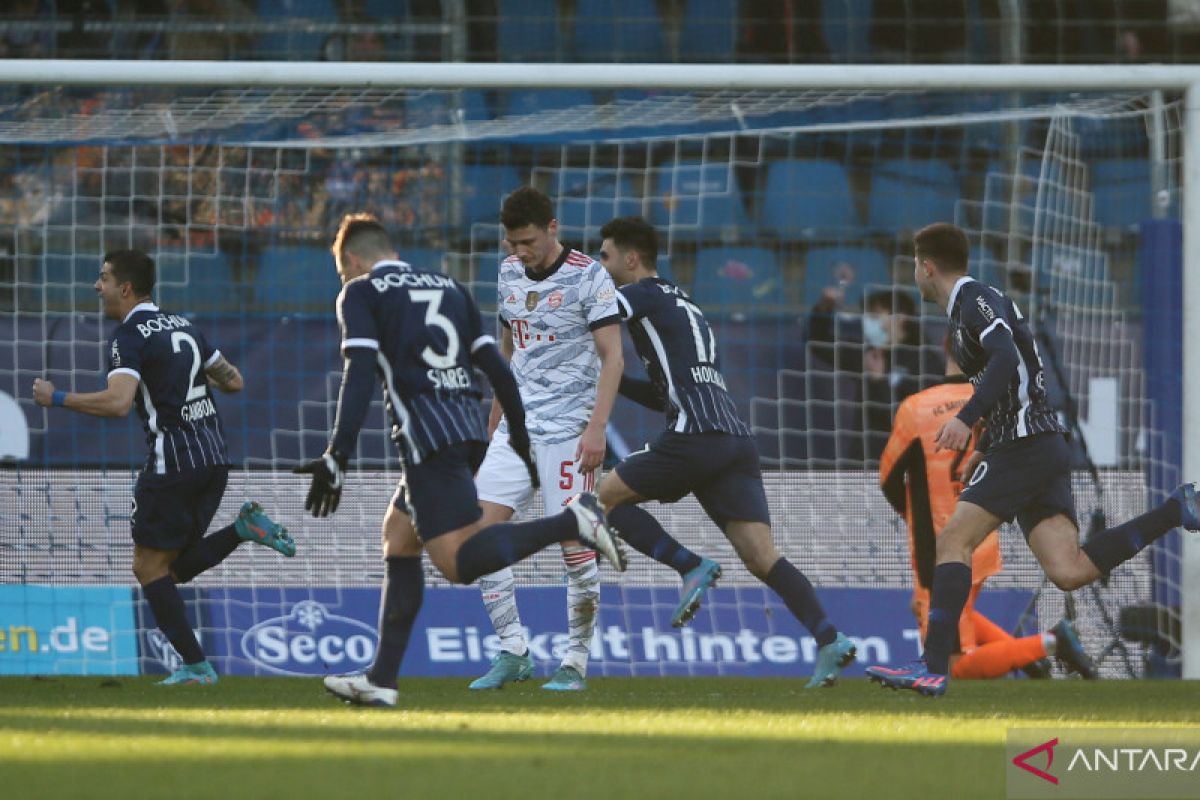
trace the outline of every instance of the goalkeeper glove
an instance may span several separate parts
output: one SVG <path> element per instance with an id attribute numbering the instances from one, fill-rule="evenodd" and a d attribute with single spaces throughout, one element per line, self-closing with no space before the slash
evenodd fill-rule
<path id="1" fill-rule="evenodd" d="M 330 448 L 321 457 L 293 469 L 294 474 L 312 474 L 312 481 L 305 502 L 305 511 L 311 511 L 314 517 L 325 517 L 337 510 L 343 486 L 348 457 Z"/>
<path id="2" fill-rule="evenodd" d="M 540 488 L 540 481 L 531 451 L 531 445 L 528 433 L 524 426 L 510 425 L 509 444 L 525 465 L 530 477 L 532 489 L 536 490 Z"/>

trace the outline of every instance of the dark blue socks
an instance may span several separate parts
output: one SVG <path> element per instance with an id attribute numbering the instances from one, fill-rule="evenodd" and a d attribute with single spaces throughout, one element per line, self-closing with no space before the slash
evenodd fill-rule
<path id="1" fill-rule="evenodd" d="M 702 558 L 689 550 L 668 534 L 658 521 L 641 507 L 630 505 L 624 505 L 616 508 L 607 514 L 608 520 L 617 531 L 621 539 L 643 554 L 677 571 L 681 576 L 700 565 Z"/>
<path id="2" fill-rule="evenodd" d="M 372 665 L 367 674 L 369 681 L 376 686 L 395 688 L 397 675 L 404 655 L 414 622 L 423 601 L 424 581 L 421 558 L 415 557 L 387 557 L 386 562 L 387 572 L 382 589 L 379 619 L 379 647 Z"/>
<path id="3" fill-rule="evenodd" d="M 171 643 L 186 664 L 196 664 L 206 659 L 187 618 L 185 604 L 172 577 L 168 575 L 143 586 L 142 591 L 153 613 L 159 628 Z"/>
<path id="4" fill-rule="evenodd" d="M 960 618 L 970 593 L 971 583 L 971 568 L 966 564 L 959 562 L 949 562 L 936 565 L 932 585 L 925 648 L 925 659 L 929 672 L 940 675 L 949 675 L 949 656 L 959 648 L 958 634 Z"/>
<path id="5" fill-rule="evenodd" d="M 457 570 L 460 583 L 467 584 L 519 561 L 552 544 L 578 538 L 578 526 L 573 511 L 566 510 L 557 515 L 520 523 L 500 523 L 481 530 L 462 544 L 457 553 Z"/>
<path id="6" fill-rule="evenodd" d="M 1169 499 L 1162 505 L 1123 524 L 1105 530 L 1090 537 L 1082 547 L 1084 552 L 1103 575 L 1107 575 L 1117 566 L 1133 557 L 1143 549 L 1169 531 L 1181 525 L 1181 507 L 1175 499 Z"/>
<path id="7" fill-rule="evenodd" d="M 181 552 L 170 567 L 177 583 L 186 583 L 203 572 L 220 563 L 232 553 L 243 540 L 238 534 L 235 526 L 231 524 L 197 541 Z"/>
<path id="8" fill-rule="evenodd" d="M 836 639 L 837 629 L 827 618 L 808 578 L 786 559 L 781 557 L 771 569 L 766 578 L 766 584 L 780 596 L 790 611 L 811 633 L 820 647 L 830 644 Z"/>

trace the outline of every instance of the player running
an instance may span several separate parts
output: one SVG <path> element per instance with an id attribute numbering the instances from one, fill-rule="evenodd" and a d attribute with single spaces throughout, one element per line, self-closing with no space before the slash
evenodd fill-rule
<path id="1" fill-rule="evenodd" d="M 944 420 L 969 402 L 974 391 L 952 358 L 947 359 L 945 382 L 907 397 L 897 410 L 890 436 L 880 459 L 880 487 L 891 506 L 906 519 L 913 572 L 912 608 L 923 638 L 927 627 L 930 585 L 934 569 L 937 536 L 945 528 L 962 488 L 963 451 L 937 450 L 934 442 Z M 959 621 L 957 655 L 950 660 L 951 677 L 969 679 L 998 678 L 1017 668 L 1036 678 L 1049 677 L 1048 655 L 1055 655 L 1068 668 L 1091 680 L 1098 676 L 1095 666 L 1082 648 L 1072 623 L 1064 618 L 1048 631 L 1016 639 L 973 607 L 987 577 L 1000 572 L 1002 563 L 998 534 L 994 529 L 973 552 L 971 590 Z"/>
<path id="2" fill-rule="evenodd" d="M 33 398 L 39 405 L 61 407 L 98 417 L 124 418 L 134 405 L 145 429 L 149 454 L 135 485 L 130 523 L 134 543 L 133 570 L 159 627 L 183 661 L 182 666 L 163 681 L 162 685 L 215 684 L 219 679 L 192 630 L 178 586 L 222 562 L 244 541 L 254 541 L 291 558 L 296 548 L 285 528 L 272 522 L 257 503 L 246 501 L 233 524 L 204 536 L 224 496 L 230 467 L 222 425 L 209 384 L 229 394 L 243 389 L 242 375 L 187 318 L 160 310 L 150 299 L 157 279 L 154 259 L 137 249 L 106 253 L 95 287 L 106 318 L 120 321 L 111 340 L 106 390 L 90 393 L 66 392 L 39 378 L 34 381 Z"/>
<path id="3" fill-rule="evenodd" d="M 502 332 L 499 351 L 508 360 L 521 392 L 546 514 L 563 507 L 574 494 L 591 490 L 605 453 L 605 429 L 624 367 L 614 284 L 606 271 L 590 257 L 560 244 L 550 198 L 532 187 L 521 187 L 505 198 L 501 211 L 506 245 L 512 253 L 500 266 L 498 280 L 498 314 Z M 575 542 L 566 542 L 561 549 L 567 576 L 568 643 L 559 667 L 543 690 L 584 691 L 589 654 L 597 618 L 600 590 L 594 551 Z M 478 580 L 486 609 L 500 640 L 500 650 L 487 673 L 470 684 L 470 689 L 499 689 L 510 682 L 527 680 L 535 669 L 517 607 L 513 571 L 507 568 Z M 503 521 L 528 508 L 536 490 L 509 443 L 509 426 L 494 400 L 489 423 L 491 442 L 475 480 L 485 525 Z"/>
<path id="4" fill-rule="evenodd" d="M 486 373 L 509 424 L 509 444 L 536 489 L 537 483 L 518 387 L 492 336 L 484 334 L 480 314 L 468 291 L 447 275 L 422 270 L 400 260 L 386 231 L 371 214 L 345 216 L 331 248 L 344 286 L 336 302 L 345 364 L 335 424 L 328 449 L 321 457 L 295 470 L 313 476 L 305 507 L 320 518 L 337 510 L 349 460 L 378 382 L 382 383 L 393 432 L 403 464 L 403 477 L 381 524 L 386 568 L 379 618 L 379 645 L 374 662 L 366 674 L 325 677 L 327 691 L 353 704 L 394 706 L 398 698 L 396 678 L 423 595 L 422 547 L 448 581 L 465 584 L 508 566 L 551 544 L 581 540 L 604 555 L 621 571 L 624 559 L 607 530 L 603 512 L 594 494 L 583 493 L 555 515 L 521 524 L 483 525 L 472 475 L 482 459 L 485 439 L 475 367 Z"/>
<path id="5" fill-rule="evenodd" d="M 638 216 L 612 220 L 602 228 L 601 261 L 618 286 L 618 306 L 651 379 L 645 382 L 623 376 L 619 391 L 638 403 L 667 413 L 668 427 L 653 444 L 623 460 L 600 484 L 599 497 L 620 537 L 641 552 L 681 573 L 684 592 L 671 624 L 681 626 L 697 611 L 702 594 L 720 578 L 720 566 L 685 549 L 648 513 L 634 504 L 652 499 L 672 503 L 692 493 L 730 541 L 748 570 L 777 593 L 792 613 L 811 632 L 820 648 L 808 688 L 834 685 L 841 670 L 855 659 L 856 645 L 829 621 L 808 579 L 775 549 L 756 445 L 748 427 L 741 421 L 721 375 L 715 337 L 700 308 L 679 288 L 656 274 L 658 243 L 654 228 Z"/>
<path id="6" fill-rule="evenodd" d="M 1200 505 L 1194 483 L 1179 486 L 1163 504 L 1128 522 L 1095 534 L 1081 548 L 1071 481 L 1071 457 L 1064 430 L 1046 397 L 1043 366 L 1027 321 L 1009 297 L 967 276 L 969 245 L 965 231 L 949 223 L 933 223 L 914 235 L 915 279 L 923 298 L 944 308 L 950 320 L 951 354 L 976 389 L 972 398 L 936 432 L 935 449 L 965 450 L 974 424 L 986 418 L 986 430 L 969 465 L 974 470 L 937 542 L 924 658 L 901 668 L 869 667 L 867 676 L 889 688 L 913 690 L 930 697 L 945 694 L 949 681 L 949 656 L 957 647 L 957 626 L 971 589 L 971 561 L 974 550 L 1000 523 L 1016 518 L 1047 577 L 1063 591 L 1073 591 L 1102 577 L 1177 526 L 1200 531 Z"/>

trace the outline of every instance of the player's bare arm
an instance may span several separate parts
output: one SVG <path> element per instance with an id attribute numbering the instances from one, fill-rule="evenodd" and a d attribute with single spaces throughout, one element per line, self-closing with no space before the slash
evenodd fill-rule
<path id="1" fill-rule="evenodd" d="M 511 362 L 514 350 L 514 346 L 510 330 L 501 326 L 502 330 L 497 338 L 500 353 L 506 362 Z M 489 415 L 487 432 L 489 440 L 498 426 L 503 415 L 503 409 L 494 395 Z"/>
<path id="2" fill-rule="evenodd" d="M 607 325 L 592 332 L 601 367 L 597 388 L 596 402 L 588 424 L 580 440 L 576 455 L 578 473 L 586 474 L 598 468 L 603 462 L 606 446 L 606 427 L 615 399 L 623 371 L 623 356 L 619 325 Z"/>
<path id="3" fill-rule="evenodd" d="M 94 416 L 118 418 L 126 416 L 132 407 L 140 381 L 131 375 L 122 373 L 109 376 L 107 388 L 99 392 L 87 393 L 64 392 L 59 403 L 55 403 L 55 387 L 52 382 L 39 378 L 35 379 L 33 387 L 33 399 L 39 405 L 47 407 L 57 404 L 70 409 Z"/>
<path id="4" fill-rule="evenodd" d="M 205 371 L 211 385 L 226 393 L 233 393 L 241 391 L 245 385 L 239 369 L 226 359 L 224 355 L 220 355 Z"/>

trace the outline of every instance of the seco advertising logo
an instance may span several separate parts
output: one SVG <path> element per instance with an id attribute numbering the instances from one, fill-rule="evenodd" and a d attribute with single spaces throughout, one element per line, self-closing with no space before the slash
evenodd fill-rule
<path id="1" fill-rule="evenodd" d="M 1194 798 L 1200 776 L 1200 728 L 1137 728 L 1131 729 L 1081 729 L 1060 731 L 1010 730 L 1008 734 L 1006 781 L 1008 798 L 1089 798 Z"/>
<path id="2" fill-rule="evenodd" d="M 307 676 L 358 671 L 372 663 L 377 647 L 377 635 L 372 627 L 358 620 L 330 613 L 324 604 L 313 600 L 303 600 L 294 604 L 286 615 L 260 622 L 246 631 L 241 640 L 242 655 L 256 665 L 274 673 L 297 676 Z"/>

